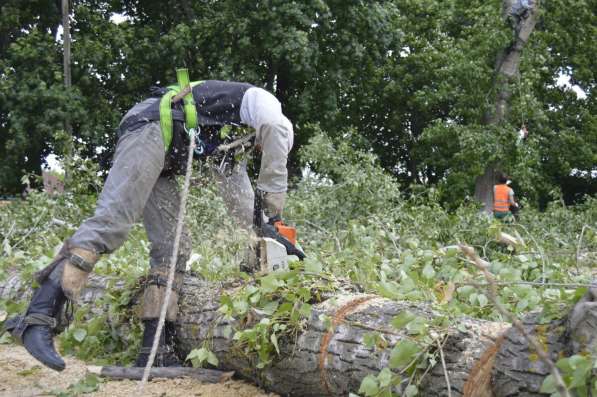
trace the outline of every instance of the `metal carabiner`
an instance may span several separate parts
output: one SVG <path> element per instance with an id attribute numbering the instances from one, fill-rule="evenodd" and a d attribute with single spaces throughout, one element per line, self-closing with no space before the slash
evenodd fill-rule
<path id="1" fill-rule="evenodd" d="M 183 127 L 185 131 L 189 137 L 189 139 L 194 139 L 195 143 L 193 153 L 197 156 L 201 156 L 205 154 L 206 148 L 205 144 L 200 137 L 200 127 L 187 129 L 186 125 L 187 124 L 183 123 Z"/>

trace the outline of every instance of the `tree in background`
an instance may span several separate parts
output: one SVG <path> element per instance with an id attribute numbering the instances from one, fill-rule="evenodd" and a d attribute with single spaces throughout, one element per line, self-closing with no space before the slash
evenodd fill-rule
<path id="1" fill-rule="evenodd" d="M 543 7 L 531 40 L 527 43 L 518 74 L 508 82 L 510 110 L 500 123 L 486 124 L 485 115 L 496 106 L 495 56 L 512 43 L 512 27 L 503 20 L 501 1 L 460 0 L 400 1 L 334 1 L 289 2 L 280 0 L 238 1 L 76 0 L 72 2 L 72 88 L 65 91 L 61 80 L 62 48 L 56 37 L 60 23 L 60 1 L 29 1 L 25 7 L 12 0 L 2 6 L 0 51 L 0 192 L 18 192 L 22 172 L 37 172 L 48 152 L 64 153 L 65 139 L 63 120 L 69 115 L 75 137 L 84 155 L 108 164 L 119 119 L 129 107 L 146 95 L 150 86 L 174 82 L 176 66 L 188 66 L 194 79 L 236 79 L 265 87 L 283 101 L 284 110 L 295 123 L 297 149 L 317 130 L 310 123 L 318 124 L 336 139 L 350 139 L 353 146 L 363 147 L 379 156 L 382 164 L 406 187 L 415 184 L 438 187 L 445 202 L 454 207 L 474 191 L 475 178 L 498 159 L 517 180 L 517 192 L 540 204 L 561 188 L 566 198 L 575 199 L 583 192 L 594 192 L 593 178 L 573 174 L 573 170 L 591 171 L 596 161 L 594 72 L 595 0 L 580 1 L 573 9 L 562 0 L 547 2 Z M 583 100 L 554 83 L 563 72 L 588 95 Z M 531 133 L 524 145 L 516 146 L 516 133 L 523 121 Z M 118 25 L 110 20 L 114 14 L 124 14 L 127 19 Z"/>

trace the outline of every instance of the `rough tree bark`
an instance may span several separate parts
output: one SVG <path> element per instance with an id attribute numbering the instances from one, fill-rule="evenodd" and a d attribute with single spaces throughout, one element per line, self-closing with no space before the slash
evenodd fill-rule
<path id="1" fill-rule="evenodd" d="M 501 51 L 496 60 L 494 83 L 492 89 L 495 94 L 495 105 L 492 112 L 488 113 L 485 118 L 485 125 L 498 125 L 505 121 L 509 112 L 509 104 L 512 93 L 511 88 L 519 72 L 519 68 L 522 52 L 528 40 L 536 25 L 539 6 L 539 0 L 534 0 L 532 7 L 524 17 L 513 19 L 513 41 L 509 46 Z M 499 163 L 495 163 L 487 165 L 483 175 L 476 177 L 474 198 L 483 203 L 486 212 L 491 213 L 493 205 L 493 187 L 496 181 L 495 176 Z M 512 6 L 513 0 L 503 0 L 504 19 L 507 19 Z"/>
<path id="2" fill-rule="evenodd" d="M 342 294 L 315 305 L 303 331 L 292 341 L 280 341 L 281 354 L 268 368 L 257 369 L 253 360 L 236 347 L 224 329 L 229 325 L 242 328 L 242 323 L 225 321 L 218 311 L 220 295 L 230 290 L 229 286 L 189 277 L 185 282 L 181 302 L 181 312 L 177 326 L 178 353 L 183 357 L 193 349 L 207 343 L 219 359 L 219 369 L 234 370 L 237 374 L 258 384 L 265 389 L 289 396 L 345 396 L 350 392 L 356 392 L 364 376 L 377 373 L 388 364 L 390 349 L 399 341 L 410 336 L 389 326 L 393 317 L 405 310 L 431 320 L 435 314 L 430 304 L 398 302 L 371 295 L 355 294 Z M 545 369 L 536 359 L 523 338 L 512 329 L 506 324 L 463 317 L 458 319 L 458 326 L 449 329 L 442 349 L 446 364 L 446 372 L 439 360 L 425 377 L 420 389 L 421 396 L 449 396 L 444 371 L 449 375 L 451 396 L 481 397 L 540 396 L 539 388 L 543 379 L 547 374 Z M 546 325 L 539 325 L 536 316 L 529 317 L 525 323 L 532 333 L 539 336 L 555 359 L 561 351 L 571 351 L 567 315 Z M 597 327 L 597 289 L 576 312 L 574 328 L 580 330 L 579 340 L 583 341 L 582 351 L 595 347 L 597 337 L 587 338 Z M 0 298 L 24 298 L 23 284 L 16 275 L 0 286 Z M 106 280 L 99 277 L 92 277 L 83 295 L 83 302 L 96 302 L 102 294 Z M 388 342 L 385 349 L 365 347 L 363 339 L 366 333 L 377 332 Z M 322 313 L 328 315 L 335 326 L 329 330 L 319 318 Z"/>

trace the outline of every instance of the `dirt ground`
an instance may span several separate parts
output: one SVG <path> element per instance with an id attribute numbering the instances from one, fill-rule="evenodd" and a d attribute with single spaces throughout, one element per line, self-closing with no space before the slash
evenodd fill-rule
<path id="1" fill-rule="evenodd" d="M 86 377 L 86 363 L 71 357 L 65 357 L 67 368 L 60 373 L 47 368 L 40 364 L 28 354 L 24 348 L 11 344 L 0 344 L 0 397 L 62 396 L 67 397 L 78 395 L 98 397 L 126 397 L 139 395 L 138 381 L 113 381 L 103 380 L 99 385 L 99 390 L 81 395 L 73 391 L 73 385 L 80 384 Z M 183 396 L 226 397 L 276 397 L 276 394 L 267 393 L 260 389 L 243 381 L 231 380 L 221 384 L 205 384 L 189 378 L 179 379 L 159 379 L 148 382 L 143 391 L 142 396 L 149 396 L 172 397 Z"/>

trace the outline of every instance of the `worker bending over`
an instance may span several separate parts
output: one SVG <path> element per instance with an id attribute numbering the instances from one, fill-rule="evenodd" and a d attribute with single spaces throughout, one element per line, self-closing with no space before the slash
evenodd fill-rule
<path id="1" fill-rule="evenodd" d="M 150 244 L 150 269 L 144 292 L 141 318 L 145 324 L 142 347 L 135 366 L 146 366 L 165 294 L 180 201 L 175 175 L 182 173 L 187 158 L 189 139 L 187 128 L 198 127 L 202 132 L 197 139 L 196 154 L 201 157 L 216 153 L 218 145 L 238 127 L 237 131 L 255 130 L 255 145 L 261 148 L 261 164 L 254 194 L 244 162 L 235 165 L 225 164 L 216 171 L 216 178 L 220 191 L 230 210 L 246 228 L 252 224 L 254 196 L 268 217 L 280 216 L 284 206 L 287 187 L 287 158 L 293 144 L 293 126 L 282 112 L 280 102 L 269 92 L 246 83 L 211 80 L 189 83 L 186 70 L 178 70 L 178 85 L 153 91 L 153 96 L 135 105 L 122 119 L 113 164 L 97 202 L 94 215 L 83 222 L 76 232 L 66 241 L 54 261 L 35 276 L 40 286 L 35 291 L 25 314 L 10 320 L 7 327 L 33 357 L 54 370 L 61 371 L 66 365 L 54 348 L 53 335 L 62 307 L 67 299 L 76 300 L 100 256 L 115 251 L 124 243 L 132 226 L 142 219 Z M 176 275 L 156 358 L 156 366 L 176 365 L 178 361 L 172 350 L 174 324 L 178 310 L 178 295 L 182 285 L 186 263 L 190 255 L 191 243 L 188 231 L 183 228 L 176 266 Z"/>

